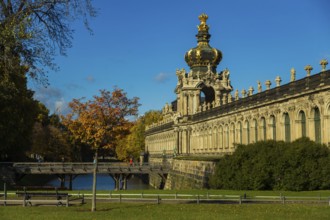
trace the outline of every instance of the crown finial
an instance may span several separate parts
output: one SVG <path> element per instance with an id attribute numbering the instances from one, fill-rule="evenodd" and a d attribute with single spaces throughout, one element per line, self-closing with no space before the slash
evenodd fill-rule
<path id="1" fill-rule="evenodd" d="M 198 17 L 201 22 L 205 23 L 208 18 L 208 17 L 209 16 L 204 13 L 203 13 Z"/>
<path id="2" fill-rule="evenodd" d="M 208 26 L 206 23 L 206 22 L 208 18 L 208 16 L 204 13 L 202 14 L 198 17 L 201 23 L 200 24 L 198 27 L 198 30 L 201 31 L 208 31 L 209 27 Z"/>

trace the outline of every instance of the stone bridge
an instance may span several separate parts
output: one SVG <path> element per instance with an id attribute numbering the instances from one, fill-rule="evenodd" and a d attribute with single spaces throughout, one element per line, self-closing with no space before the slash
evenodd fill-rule
<path id="1" fill-rule="evenodd" d="M 69 177 L 69 189 L 72 189 L 72 180 L 79 175 L 86 174 L 90 174 L 94 172 L 95 164 L 93 163 L 80 163 L 58 162 L 40 162 L 36 163 L 12 163 L 11 170 L 21 177 L 25 175 L 32 174 L 49 174 L 56 175 L 61 182 L 61 187 L 65 186 L 66 175 Z M 131 165 L 127 163 L 109 162 L 99 162 L 97 166 L 97 174 L 108 174 L 114 179 L 115 183 L 115 189 L 127 189 L 127 181 L 132 175 L 143 174 L 158 174 L 162 178 L 164 182 L 170 169 L 170 167 L 163 164 L 155 164 Z"/>

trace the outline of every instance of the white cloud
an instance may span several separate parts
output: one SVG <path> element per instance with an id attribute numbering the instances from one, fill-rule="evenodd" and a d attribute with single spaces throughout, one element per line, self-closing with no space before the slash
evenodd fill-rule
<path id="1" fill-rule="evenodd" d="M 95 78 L 91 75 L 90 75 L 86 77 L 86 80 L 91 83 L 94 83 L 95 82 Z"/>
<path id="2" fill-rule="evenodd" d="M 169 79 L 169 74 L 163 73 L 159 73 L 159 74 L 155 76 L 154 80 L 160 83 L 164 83 L 165 82 Z"/>
<path id="3" fill-rule="evenodd" d="M 41 101 L 46 101 L 50 98 L 60 98 L 64 95 L 62 95 L 62 91 L 60 89 L 51 87 L 38 87 L 35 94 L 35 98 Z"/>
<path id="4" fill-rule="evenodd" d="M 63 94 L 61 90 L 57 88 L 51 87 L 40 87 L 36 89 L 34 96 L 35 99 L 40 101 L 42 103 L 49 109 L 51 115 L 53 113 L 59 114 L 63 114 L 68 111 L 68 107 L 63 96 Z"/>
<path id="5" fill-rule="evenodd" d="M 75 90 L 82 90 L 86 89 L 82 86 L 78 84 L 72 83 L 68 83 L 70 84 L 66 84 L 65 88 L 70 91 Z"/>
<path id="6" fill-rule="evenodd" d="M 68 110 L 68 106 L 64 99 L 63 98 L 60 100 L 55 101 L 55 105 L 54 103 L 55 109 L 55 113 L 58 114 L 65 114 Z"/>

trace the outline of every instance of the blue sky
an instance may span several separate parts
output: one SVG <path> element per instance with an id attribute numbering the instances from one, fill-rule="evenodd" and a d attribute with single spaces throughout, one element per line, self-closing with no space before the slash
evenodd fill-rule
<path id="1" fill-rule="evenodd" d="M 98 94 L 100 89 L 112 90 L 116 86 L 123 89 L 129 97 L 139 97 L 141 106 L 139 111 L 140 115 L 149 110 L 160 110 L 166 103 L 176 99 L 174 91 L 177 80 L 175 73 L 176 69 L 184 67 L 189 72 L 189 68 L 184 59 L 184 54 L 191 48 L 196 46 L 197 25 L 199 24 L 198 16 L 202 13 L 206 13 L 209 17 L 207 22 L 210 27 L 209 31 L 211 35 L 210 45 L 222 51 L 223 58 L 217 69 L 218 73 L 227 67 L 230 71 L 230 77 L 232 86 L 240 91 L 251 86 L 257 89 L 257 80 L 261 81 L 263 85 L 266 80 L 272 80 L 272 88 L 275 84 L 274 79 L 279 75 L 282 79 L 282 84 L 288 83 L 290 79 L 290 70 L 293 66 L 297 72 L 297 79 L 303 78 L 306 74 L 304 68 L 308 64 L 312 65 L 314 69 L 311 73 L 318 73 L 321 69 L 319 63 L 321 59 L 326 58 L 330 62 L 330 0 L 138 0 L 95 0 L 94 4 L 98 11 L 98 16 L 89 22 L 93 31 L 93 36 L 86 30 L 81 22 L 75 22 L 72 26 L 75 31 L 73 42 L 73 47 L 69 49 L 66 57 L 58 56 L 55 61 L 61 69 L 57 72 L 49 72 L 48 76 L 50 85 L 47 89 L 33 83 L 29 84 L 32 89 L 36 91 L 35 97 L 44 103 L 53 113 L 56 109 L 61 113 L 67 113 L 66 105 L 74 98 L 85 97 L 89 99 L 94 95 Z"/>

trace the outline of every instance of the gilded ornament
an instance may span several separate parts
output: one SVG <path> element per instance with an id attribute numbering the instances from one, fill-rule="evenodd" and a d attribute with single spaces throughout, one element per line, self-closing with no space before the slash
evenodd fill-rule
<path id="1" fill-rule="evenodd" d="M 217 62 L 219 59 L 219 53 L 217 49 L 213 48 L 212 49 L 212 50 L 214 54 L 214 58 L 212 62 L 214 63 L 218 63 Z"/>
<path id="2" fill-rule="evenodd" d="M 201 58 L 201 53 L 200 49 L 197 49 L 196 52 L 196 58 L 199 62 Z"/>
<path id="3" fill-rule="evenodd" d="M 206 23 L 206 19 L 207 21 L 208 17 L 207 15 L 203 13 L 204 14 L 202 14 L 198 17 L 201 23 L 200 24 L 198 27 L 198 30 L 201 31 L 208 31 L 209 28 L 207 24 Z"/>

